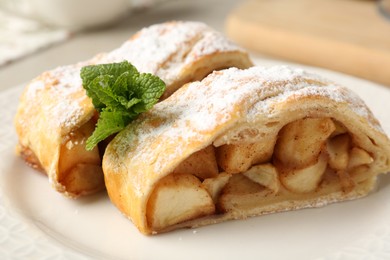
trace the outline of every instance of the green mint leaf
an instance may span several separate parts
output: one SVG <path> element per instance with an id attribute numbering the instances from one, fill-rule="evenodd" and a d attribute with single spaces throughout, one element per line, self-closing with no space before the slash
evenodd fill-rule
<path id="1" fill-rule="evenodd" d="M 89 96 L 91 98 L 94 106 L 97 110 L 100 110 L 105 107 L 103 103 L 100 100 L 97 95 L 94 87 L 92 87 L 96 85 L 91 83 L 88 79 L 89 84 L 83 83 L 83 86 L 86 91 L 88 97 Z M 84 83 L 84 80 L 83 81 Z"/>
<path id="2" fill-rule="evenodd" d="M 87 139 L 86 146 L 86 150 L 91 150 L 101 141 L 105 139 L 111 135 L 116 133 L 123 129 L 128 123 L 132 118 L 128 116 L 125 112 L 121 111 L 110 111 L 104 110 L 99 114 L 99 118 L 95 130 L 91 136 Z"/>
<path id="3" fill-rule="evenodd" d="M 112 87 L 113 92 L 117 95 L 122 96 L 124 97 L 133 95 L 134 94 L 132 90 L 128 88 L 128 80 L 130 76 L 131 78 L 133 74 L 131 74 L 131 73 L 127 71 L 118 76 L 115 82 Z M 137 74 L 139 73 L 135 74 L 135 75 L 139 75 Z"/>
<path id="4" fill-rule="evenodd" d="M 137 70 L 132 64 L 127 61 L 124 61 L 120 63 L 114 63 L 97 65 L 101 74 L 99 75 L 111 75 L 115 78 L 117 78 L 122 74 L 128 71 L 129 75 L 135 75 L 140 73 Z"/>
<path id="5" fill-rule="evenodd" d="M 148 73 L 139 75 L 133 78 L 134 84 L 137 86 L 135 90 L 137 96 L 143 101 L 137 104 L 131 109 L 136 113 L 141 113 L 147 111 L 154 106 L 154 104 L 158 102 L 159 98 L 161 97 L 165 90 L 165 83 L 158 77 Z"/>
<path id="6" fill-rule="evenodd" d="M 143 73 L 140 74 L 133 65 L 126 61 L 119 63 L 105 64 L 86 66 L 81 69 L 80 76 L 83 82 L 83 86 L 86 90 L 87 95 L 91 98 L 94 106 L 100 113 L 98 122 L 94 132 L 87 141 L 87 149 L 90 150 L 100 142 L 109 136 L 120 131 L 140 114 L 149 110 L 159 99 L 166 89 L 165 83 L 159 78 L 151 74 Z"/>
<path id="7" fill-rule="evenodd" d="M 139 103 L 142 102 L 142 99 L 136 98 L 132 98 L 132 99 L 128 101 L 125 105 L 126 108 L 129 109 L 129 112 L 133 110 L 130 110 L 130 108 Z"/>
<path id="8" fill-rule="evenodd" d="M 118 78 L 119 76 L 125 72 L 129 72 L 131 75 L 135 74 L 139 74 L 137 70 L 133 65 L 126 61 L 119 63 L 103 64 L 86 66 L 81 69 L 80 75 L 83 81 L 83 85 L 89 85 L 97 76 L 106 75 L 110 75 L 114 77 L 114 78 Z"/>
<path id="9" fill-rule="evenodd" d="M 90 97 L 91 97 L 94 105 L 97 110 L 100 111 L 104 108 L 109 107 L 113 108 L 119 106 L 118 102 L 117 97 L 113 92 L 111 88 L 112 83 L 113 81 L 112 76 L 108 75 L 100 75 L 95 78 L 90 84 L 88 88 L 89 88 Z"/>

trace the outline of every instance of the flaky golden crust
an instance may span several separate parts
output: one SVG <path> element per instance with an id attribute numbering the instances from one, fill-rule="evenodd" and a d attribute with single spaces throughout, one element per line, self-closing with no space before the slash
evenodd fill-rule
<path id="1" fill-rule="evenodd" d="M 375 185 L 376 175 L 390 170 L 390 142 L 377 121 L 363 101 L 350 91 L 302 70 L 285 67 L 274 67 L 270 68 L 254 67 L 246 70 L 230 69 L 213 73 L 200 82 L 190 83 L 183 87 L 166 100 L 158 104 L 150 111 L 142 116 L 114 138 L 107 148 L 103 161 L 106 186 L 111 200 L 138 228 L 144 234 L 167 231 L 180 227 L 189 227 L 215 223 L 231 219 L 238 219 L 250 216 L 301 208 L 321 206 L 333 202 L 357 198 L 366 195 Z M 352 135 L 354 144 L 366 150 L 372 157 L 374 161 L 370 168 L 367 180 L 351 192 L 345 193 L 340 188 L 318 192 L 314 195 L 284 196 L 282 191 L 282 199 L 268 205 L 255 205 L 251 208 L 222 213 L 169 226 L 164 230 L 154 230 L 149 224 L 147 218 L 147 205 L 150 196 L 161 179 L 172 173 L 179 164 L 193 153 L 211 145 L 218 147 L 227 144 L 238 144 L 252 140 L 260 140 L 264 142 L 274 142 L 280 130 L 289 123 L 303 118 L 330 118 L 343 124 Z"/>
<path id="2" fill-rule="evenodd" d="M 103 175 L 99 166 L 101 162 L 98 149 L 88 152 L 79 148 L 88 136 L 92 133 L 93 129 L 80 131 L 80 128 L 96 123 L 95 112 L 91 100 L 87 97 L 80 78 L 80 69 L 85 65 L 119 62 L 127 60 L 135 65 L 139 71 L 158 75 L 167 85 L 167 91 L 163 97 L 167 97 L 183 84 L 193 80 L 202 78 L 214 70 L 233 66 L 244 68 L 252 65 L 247 53 L 204 24 L 195 22 L 170 22 L 143 29 L 117 49 L 111 52 L 100 54 L 88 61 L 68 66 L 60 67 L 44 73 L 29 83 L 21 97 L 15 120 L 15 126 L 19 139 L 21 155 L 31 165 L 39 166 L 49 177 L 50 181 L 56 190 L 70 197 L 75 197 L 95 192 L 104 188 Z M 64 161 L 64 153 L 71 163 Z M 78 155 L 71 154 L 76 150 Z M 95 168 L 97 173 L 93 174 Z"/>
<path id="3" fill-rule="evenodd" d="M 32 168 L 33 168 L 44 173 L 44 170 L 41 165 L 38 159 L 33 152 L 29 149 L 19 144 L 16 147 L 16 153 L 21 156 L 26 163 L 28 165 Z"/>
<path id="4" fill-rule="evenodd" d="M 69 141 L 69 135 L 91 120 L 95 112 L 94 108 L 81 85 L 81 79 L 79 79 L 79 70 L 83 64 L 77 64 L 79 65 L 63 67 L 44 73 L 29 84 L 24 91 L 21 97 L 17 113 L 15 119 L 15 125 L 19 140 L 21 151 L 27 151 L 34 160 L 34 162 L 29 159 L 28 162 L 38 165 L 47 173 L 50 180 L 55 189 L 72 197 L 90 193 L 104 188 L 104 184 L 102 180 L 97 187 L 87 191 L 81 191 L 77 193 L 72 192 L 68 193 L 68 189 L 60 180 L 59 166 L 60 162 L 60 153 L 61 147 Z M 96 148 L 92 153 L 97 153 Z"/>

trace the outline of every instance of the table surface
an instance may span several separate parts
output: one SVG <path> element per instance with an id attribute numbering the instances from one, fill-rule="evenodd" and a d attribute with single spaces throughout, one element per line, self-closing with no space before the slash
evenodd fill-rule
<path id="1" fill-rule="evenodd" d="M 107 27 L 73 34 L 70 39 L 22 58 L 0 67 L 0 90 L 4 90 L 27 82 L 43 72 L 61 65 L 71 64 L 91 58 L 97 53 L 109 51 L 118 47 L 133 34 L 142 28 L 154 24 L 174 20 L 202 21 L 219 31 L 224 32 L 224 25 L 227 14 L 236 6 L 241 2 L 237 0 L 211 0 L 213 1 L 201 0 L 194 1 L 186 0 L 173 0 L 161 3 L 151 8 L 130 13 L 128 16 L 115 24 Z"/>

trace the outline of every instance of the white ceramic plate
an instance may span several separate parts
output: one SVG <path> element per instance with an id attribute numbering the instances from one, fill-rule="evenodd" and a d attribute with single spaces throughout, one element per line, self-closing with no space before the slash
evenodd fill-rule
<path id="1" fill-rule="evenodd" d="M 0 259 L 255 259 L 390 259 L 390 176 L 382 176 L 378 190 L 366 198 L 332 205 L 322 208 L 275 214 L 238 221 L 233 221 L 196 229 L 187 229 L 151 237 L 142 236 L 129 220 L 128 222 L 110 202 L 106 194 L 102 193 L 77 200 L 69 200 L 52 190 L 45 176 L 27 167 L 22 160 L 14 155 L 13 148 L 17 140 L 12 126 L 12 122 L 22 85 L 0 93 L 1 114 L 0 124 Z M 307 68 L 343 85 L 353 88 L 367 103 L 382 124 L 386 132 L 390 134 L 390 120 L 389 115 L 390 89 L 373 83 L 337 73 L 315 68 Z M 279 64 L 275 61 L 257 60 L 257 64 L 266 65 Z"/>

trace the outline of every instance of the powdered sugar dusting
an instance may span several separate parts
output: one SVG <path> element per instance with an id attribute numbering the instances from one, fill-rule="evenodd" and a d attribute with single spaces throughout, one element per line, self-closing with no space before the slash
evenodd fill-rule
<path id="1" fill-rule="evenodd" d="M 317 96 L 326 97 L 337 102 L 342 103 L 346 103 L 353 112 L 367 119 L 371 126 L 377 130 L 383 132 L 383 131 L 378 122 L 374 119 L 372 114 L 362 99 L 353 92 L 344 87 L 338 86 L 332 83 L 328 83 L 325 87 L 314 84 L 312 85 L 302 84 L 303 83 L 295 85 L 287 84 L 283 93 L 279 95 L 272 100 L 274 102 L 282 102 L 288 99 L 295 99 L 303 97 L 313 96 Z"/>
<path id="2" fill-rule="evenodd" d="M 154 25 L 142 30 L 131 39 L 123 44 L 121 47 L 108 54 L 106 59 L 109 61 L 115 62 L 123 60 L 128 60 L 142 72 L 152 73 L 157 75 L 160 67 L 169 59 L 171 55 L 175 54 L 177 50 L 181 48 L 185 49 L 191 47 L 191 43 L 201 32 L 207 28 L 204 24 L 198 23 L 178 23 L 174 22 L 161 25 Z"/>
<path id="3" fill-rule="evenodd" d="M 86 97 L 85 93 L 80 96 L 80 91 L 83 91 L 81 78 L 79 77 L 81 66 L 63 66 L 49 72 L 49 76 L 48 79 L 55 80 L 47 83 L 52 86 L 48 88 L 48 92 L 45 96 L 50 95 L 55 102 L 46 103 L 47 105 L 46 109 L 53 121 L 52 121 L 55 127 L 64 128 L 68 129 L 75 126 L 79 120 L 83 115 L 84 111 L 80 104 Z"/>
<path id="4" fill-rule="evenodd" d="M 156 25 L 143 29 L 119 48 L 107 54 L 100 54 L 88 61 L 74 65 L 59 67 L 51 71 L 44 73 L 29 84 L 26 90 L 25 97 L 31 105 L 45 106 L 47 116 L 52 118 L 53 127 L 63 127 L 68 128 L 75 125 L 83 117 L 84 109 L 81 105 L 87 106 L 87 110 L 91 110 L 92 104 L 82 88 L 82 81 L 79 75 L 81 67 L 86 65 L 119 62 L 127 59 L 142 72 L 152 73 L 160 77 L 168 86 L 176 80 L 185 66 L 195 61 L 203 56 L 218 52 L 240 50 L 240 49 L 228 41 L 220 34 L 214 31 L 205 24 L 197 22 L 171 22 Z M 45 102 L 44 98 L 50 98 L 53 102 Z"/>
<path id="5" fill-rule="evenodd" d="M 73 102 L 69 100 L 65 100 L 62 102 L 58 103 L 50 108 L 49 107 L 50 113 L 53 118 L 53 124 L 58 127 L 68 129 L 75 126 L 79 120 L 83 115 L 83 109 L 75 102 Z"/>
<path id="6" fill-rule="evenodd" d="M 345 88 L 337 86 L 301 69 L 294 69 L 284 66 L 278 66 L 270 68 L 254 67 L 244 70 L 234 68 L 215 72 L 200 82 L 193 82 L 179 90 L 164 102 L 159 103 L 148 113 L 132 124 L 115 138 L 112 144 L 120 156 L 126 154 L 126 164 L 132 165 L 132 169 L 143 169 L 138 172 L 132 172 L 134 186 L 151 181 L 145 173 L 144 165 L 146 160 L 154 173 L 165 172 L 163 167 L 171 167 L 170 163 L 177 158 L 181 158 L 188 153 L 189 146 L 198 143 L 200 149 L 211 142 L 210 137 L 222 132 L 237 121 L 248 122 L 260 113 L 266 116 L 272 114 L 275 104 L 287 99 L 314 95 L 319 96 L 324 96 L 334 101 L 343 103 L 356 113 L 365 117 L 372 117 L 371 113 L 357 96 Z M 369 120 L 373 127 L 381 129 L 374 121 Z"/>
<path id="7" fill-rule="evenodd" d="M 51 71 L 46 72 L 32 81 L 27 87 L 24 94 L 23 111 L 31 116 L 20 116 L 17 121 L 22 127 L 27 130 L 34 136 L 33 129 L 37 131 L 42 127 L 39 122 L 45 122 L 46 131 L 56 131 L 60 129 L 65 132 L 74 127 L 79 123 L 81 118 L 90 116 L 92 110 L 92 106 L 82 87 L 82 82 L 79 75 L 81 67 L 85 64 L 80 63 L 76 65 L 59 67 Z"/>
<path id="8" fill-rule="evenodd" d="M 45 89 L 45 85 L 43 81 L 39 79 L 36 79 L 31 82 L 26 90 L 26 95 L 27 99 L 32 100 L 33 100 L 38 96 L 40 91 L 42 91 Z"/>
<path id="9" fill-rule="evenodd" d="M 226 39 L 219 32 L 208 30 L 203 33 L 203 38 L 196 43 L 187 57 L 185 63 L 188 64 L 192 62 L 195 59 L 199 57 L 209 55 L 214 53 L 217 51 L 223 52 L 236 51 L 240 51 L 245 52 L 245 51 Z"/>
<path id="10" fill-rule="evenodd" d="M 59 67 L 51 71 L 44 73 L 29 84 L 26 91 L 26 98 L 31 105 L 43 104 L 40 99 L 49 97 L 56 102 L 46 102 L 46 109 L 53 119 L 53 127 L 62 126 L 69 127 L 76 124 L 83 115 L 83 109 L 80 105 L 80 103 L 90 102 L 88 106 L 93 106 L 84 93 L 80 76 L 79 77 L 81 67 L 86 65 L 107 63 L 128 60 L 142 72 L 152 73 L 160 77 L 168 86 L 176 80 L 184 67 L 202 57 L 213 53 L 227 51 L 236 51 L 241 50 L 227 40 L 220 34 L 214 31 L 205 24 L 197 22 L 172 22 L 151 26 L 142 30 L 119 48 L 109 53 L 98 55 L 89 61 L 81 63 L 75 65 Z"/>
<path id="11" fill-rule="evenodd" d="M 168 85 L 172 84 L 178 77 L 182 69 L 186 66 L 207 55 L 220 52 L 237 51 L 246 52 L 229 41 L 224 36 L 202 23 L 198 22 L 171 22 L 152 26 L 142 30 L 119 48 L 108 54 L 104 59 L 107 62 L 117 62 L 127 60 L 133 64 L 141 72 L 154 74 L 158 76 Z"/>

